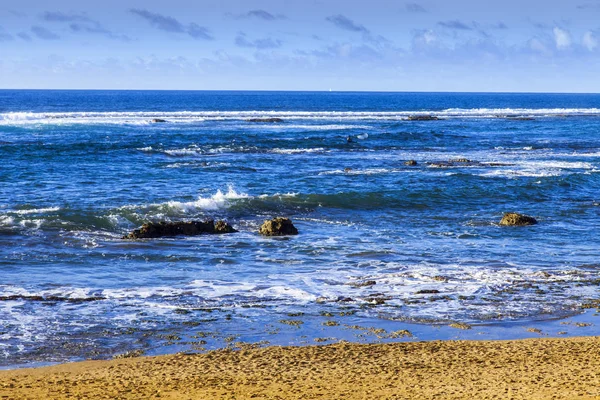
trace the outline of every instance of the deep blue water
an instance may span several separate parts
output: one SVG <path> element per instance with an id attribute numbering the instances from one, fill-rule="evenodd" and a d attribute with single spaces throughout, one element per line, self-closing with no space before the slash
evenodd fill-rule
<path id="1" fill-rule="evenodd" d="M 113 356 L 133 348 L 153 353 L 219 347 L 238 341 L 286 344 L 312 343 L 314 338 L 385 340 L 355 326 L 409 329 L 420 339 L 453 337 L 446 326 L 454 321 L 500 329 L 547 321 L 569 321 L 583 312 L 582 306 L 599 299 L 600 268 L 598 230 L 600 219 L 600 95 L 537 94 L 59 91 L 0 91 L 0 301 L 0 365 Z M 120 237 L 147 221 L 206 219 L 226 219 L 241 232 L 229 235 L 130 241 Z M 289 238 L 261 238 L 256 231 L 264 219 L 277 216 L 289 216 L 301 233 Z M 534 227 L 502 228 L 497 223 L 506 211 L 518 211 L 539 219 Z M 578 330 L 564 324 L 566 335 L 597 333 L 593 327 Z M 255 117 L 278 117 L 283 123 L 247 122 Z M 433 115 L 440 120 L 408 121 L 410 115 Z M 406 160 L 417 160 L 418 166 L 405 166 Z M 335 321 L 340 326 L 324 327 L 326 321 Z M 151 123 L 152 118 L 166 119 L 167 123 Z M 447 161 L 467 158 L 470 163 Z"/>

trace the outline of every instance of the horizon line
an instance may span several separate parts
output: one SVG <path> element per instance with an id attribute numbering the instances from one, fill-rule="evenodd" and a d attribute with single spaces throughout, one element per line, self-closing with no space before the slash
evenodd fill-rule
<path id="1" fill-rule="evenodd" d="M 89 91 L 140 92 L 253 92 L 276 93 L 288 92 L 297 93 L 371 93 L 394 94 L 411 94 L 409 93 L 430 94 L 563 94 L 568 95 L 589 94 L 591 95 L 600 94 L 600 92 L 566 92 L 544 91 L 446 91 L 448 90 L 432 91 L 406 90 L 407 91 L 379 90 L 334 90 L 330 89 L 324 90 L 312 90 L 256 89 L 126 89 L 104 88 L 79 88 L 75 89 L 71 88 L 67 89 L 63 88 L 0 88 L 0 91 Z"/>

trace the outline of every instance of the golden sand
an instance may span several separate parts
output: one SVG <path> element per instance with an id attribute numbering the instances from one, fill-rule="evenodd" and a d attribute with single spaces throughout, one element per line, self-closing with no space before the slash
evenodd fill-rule
<path id="1" fill-rule="evenodd" d="M 318 399 L 600 399 L 600 337 L 566 339 L 536 339 L 513 341 L 467 341 L 421 342 L 364 345 L 343 343 L 325 346 L 299 347 L 273 347 L 240 351 L 222 350 L 199 355 L 176 355 L 75 363 L 35 369 L 0 371 L 0 399 Z"/>

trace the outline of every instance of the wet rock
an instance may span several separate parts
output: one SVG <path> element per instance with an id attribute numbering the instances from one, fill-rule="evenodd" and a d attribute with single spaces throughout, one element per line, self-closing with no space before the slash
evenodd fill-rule
<path id="1" fill-rule="evenodd" d="M 297 327 L 299 328 L 304 322 L 300 320 L 280 320 L 279 322 L 283 324 L 284 324 Z"/>
<path id="2" fill-rule="evenodd" d="M 416 166 L 418 165 L 416 161 L 414 160 L 409 160 L 405 162 L 404 165 L 409 166 Z"/>
<path id="3" fill-rule="evenodd" d="M 152 123 L 166 123 L 167 121 L 163 119 L 157 118 L 151 120 Z"/>
<path id="4" fill-rule="evenodd" d="M 457 329 L 468 330 L 472 329 L 472 326 L 465 323 L 457 322 L 458 323 L 453 323 L 449 325 L 451 327 Z"/>
<path id="5" fill-rule="evenodd" d="M 245 121 L 249 122 L 253 122 L 272 123 L 280 123 L 284 122 L 284 120 L 280 118 L 276 118 L 275 117 L 271 118 L 254 118 L 248 119 Z"/>
<path id="6" fill-rule="evenodd" d="M 531 117 L 517 116 L 510 116 L 506 119 L 517 121 L 531 121 L 535 120 L 535 119 Z"/>
<path id="7" fill-rule="evenodd" d="M 344 167 L 344 172 L 347 173 L 353 170 L 351 169 L 353 168 L 346 167 L 345 169 Z"/>
<path id="8" fill-rule="evenodd" d="M 336 302 L 340 302 L 344 303 L 347 302 L 351 302 L 355 301 L 353 299 L 349 297 L 339 296 L 336 300 Z"/>
<path id="9" fill-rule="evenodd" d="M 542 334 L 542 330 L 538 328 L 530 328 L 526 329 L 527 331 L 528 332 L 533 333 Z"/>
<path id="10" fill-rule="evenodd" d="M 410 121 L 429 121 L 440 120 L 440 118 L 435 116 L 429 115 L 411 115 L 413 116 L 408 116 L 407 120 Z"/>
<path id="11" fill-rule="evenodd" d="M 231 225 L 226 222 L 222 220 L 218 220 L 214 225 L 215 234 L 222 234 L 233 233 L 238 232 Z"/>
<path id="12" fill-rule="evenodd" d="M 505 226 L 525 226 L 537 224 L 537 220 L 532 217 L 517 213 L 511 212 L 509 213 L 505 213 L 503 217 L 500 222 L 500 225 Z"/>
<path id="13" fill-rule="evenodd" d="M 357 288 L 366 287 L 368 287 L 376 285 L 376 281 L 372 280 L 367 280 L 369 281 L 359 282 L 355 282 L 350 284 L 350 286 Z"/>
<path id="14" fill-rule="evenodd" d="M 431 167 L 443 168 L 454 167 L 461 167 L 470 166 L 468 167 L 477 166 L 481 166 L 481 163 L 477 161 L 474 161 L 463 158 L 451 160 L 447 161 L 431 162 L 426 163 Z"/>
<path id="15" fill-rule="evenodd" d="M 417 294 L 439 294 L 440 292 L 441 291 L 437 290 L 433 289 L 435 290 L 420 290 L 415 293 Z"/>
<path id="16" fill-rule="evenodd" d="M 187 236 L 194 236 L 204 234 L 215 234 L 232 233 L 237 231 L 227 223 L 223 221 L 219 221 L 215 224 L 213 220 L 209 220 L 202 222 L 198 221 L 162 222 L 155 223 L 153 222 L 144 224 L 141 228 L 133 231 L 122 238 L 127 239 L 135 239 L 152 238 L 169 237 L 182 235 Z"/>
<path id="17" fill-rule="evenodd" d="M 259 234 L 266 236 L 276 236 L 293 235 L 297 235 L 298 231 L 292 223 L 291 219 L 279 217 L 271 220 L 268 220 L 263 223 L 259 230 Z"/>
<path id="18" fill-rule="evenodd" d="M 145 351 L 140 349 L 136 350 L 132 350 L 125 353 L 120 354 L 113 356 L 113 359 L 122 359 L 139 357 L 143 355 L 144 355 Z"/>

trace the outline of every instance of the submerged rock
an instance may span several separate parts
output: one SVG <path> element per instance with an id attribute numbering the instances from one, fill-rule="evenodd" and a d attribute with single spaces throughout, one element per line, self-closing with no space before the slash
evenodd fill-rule
<path id="1" fill-rule="evenodd" d="M 151 120 L 152 123 L 166 123 L 167 121 L 163 119 L 157 118 Z"/>
<path id="2" fill-rule="evenodd" d="M 451 159 L 447 161 L 443 161 L 427 162 L 428 166 L 433 167 L 439 168 L 458 167 L 465 167 L 482 166 L 486 166 L 478 161 L 471 160 L 464 158 L 458 158 L 456 159 Z"/>
<path id="3" fill-rule="evenodd" d="M 520 116 L 508 116 L 507 119 L 515 121 L 533 121 L 536 119 L 532 117 Z"/>
<path id="4" fill-rule="evenodd" d="M 153 222 L 144 224 L 141 228 L 133 231 L 122 238 L 127 239 L 155 238 L 166 237 L 182 235 L 187 236 L 194 236 L 204 234 L 220 234 L 238 232 L 225 221 L 219 221 L 215 224 L 213 220 L 208 220 L 203 222 L 198 221 L 162 222 L 155 223 Z"/>
<path id="5" fill-rule="evenodd" d="M 500 222 L 500 225 L 505 226 L 524 226 L 537 224 L 537 220 L 535 218 L 525 215 L 512 212 L 510 213 L 505 213 L 503 217 Z"/>
<path id="6" fill-rule="evenodd" d="M 271 118 L 254 118 L 248 119 L 245 121 L 250 122 L 255 122 L 274 123 L 280 123 L 284 122 L 284 120 L 280 118 L 276 118 L 275 117 Z"/>
<path id="7" fill-rule="evenodd" d="M 404 165 L 409 166 L 416 166 L 418 165 L 416 161 L 414 160 L 409 160 L 405 162 Z"/>
<path id="8" fill-rule="evenodd" d="M 271 220 L 268 220 L 263 223 L 259 230 L 259 234 L 266 236 L 276 236 L 293 235 L 297 235 L 298 231 L 292 223 L 291 219 L 279 217 Z"/>
<path id="9" fill-rule="evenodd" d="M 410 121 L 429 121 L 440 120 L 440 118 L 436 116 L 428 115 L 411 115 L 413 116 L 408 116 L 407 120 Z"/>

